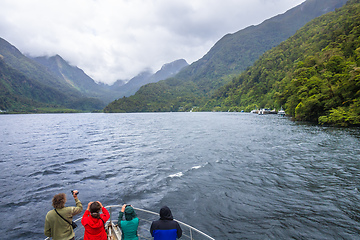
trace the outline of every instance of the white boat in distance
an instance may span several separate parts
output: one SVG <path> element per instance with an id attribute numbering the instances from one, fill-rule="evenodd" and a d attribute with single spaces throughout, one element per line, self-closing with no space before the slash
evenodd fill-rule
<path id="1" fill-rule="evenodd" d="M 253 110 L 249 113 L 253 113 L 261 115 L 268 114 L 277 114 L 277 113 L 276 109 L 271 110 L 271 109 L 264 108 L 262 109 L 258 109 L 260 110 L 256 109 Z"/>
<path id="2" fill-rule="evenodd" d="M 286 115 L 284 110 L 281 108 L 280 112 L 279 110 L 277 114 L 281 116 L 285 116 Z"/>
<path id="3" fill-rule="evenodd" d="M 144 239 L 151 240 L 153 239 L 150 233 L 150 228 L 152 221 L 159 219 L 159 213 L 157 213 L 143 209 L 132 207 L 134 208 L 139 219 L 139 223 L 138 232 L 139 239 Z M 107 231 L 108 236 L 108 240 L 121 240 L 121 231 L 117 224 L 119 212 L 122 206 L 123 205 L 111 205 L 104 207 L 109 211 L 110 215 L 110 219 L 106 222 L 105 227 Z M 204 239 L 205 240 L 215 240 L 215 239 L 197 229 L 178 220 L 173 219 L 179 223 L 183 231 L 181 239 L 198 240 Z M 81 223 L 82 216 L 74 221 L 78 224 L 78 227 L 74 230 L 75 234 L 75 240 L 82 240 L 84 235 L 84 228 Z M 46 238 L 45 240 L 50 240 L 50 238 Z M 118 209 L 115 212 L 114 209 Z"/>
<path id="4" fill-rule="evenodd" d="M 270 114 L 277 114 L 277 112 L 274 108 L 274 110 L 263 108 L 265 109 L 260 109 L 258 112 L 259 115 Z"/>

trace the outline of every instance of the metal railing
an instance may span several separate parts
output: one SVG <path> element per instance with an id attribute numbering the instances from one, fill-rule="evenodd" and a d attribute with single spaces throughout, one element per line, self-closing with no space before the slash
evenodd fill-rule
<path id="1" fill-rule="evenodd" d="M 153 239 L 150 232 L 150 228 L 152 221 L 159 219 L 159 214 L 148 210 L 132 207 L 134 208 L 139 219 L 138 235 L 140 239 L 152 240 Z M 215 239 L 195 228 L 178 220 L 174 219 L 176 221 L 180 224 L 183 232 L 181 239 L 198 240 L 215 240 Z M 116 225 L 118 220 L 118 215 L 122 205 L 111 205 L 106 207 L 110 214 L 110 218 L 107 223 L 112 223 Z M 84 235 L 84 228 L 80 222 L 81 221 L 81 217 L 75 220 L 79 226 L 74 230 L 76 240 L 82 240 Z M 119 208 L 119 210 L 115 212 L 113 210 Z M 44 240 L 48 240 L 51 238 L 47 238 Z"/>

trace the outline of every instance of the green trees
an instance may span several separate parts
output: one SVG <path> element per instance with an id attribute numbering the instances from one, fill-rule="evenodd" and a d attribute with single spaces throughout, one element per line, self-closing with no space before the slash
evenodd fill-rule
<path id="1" fill-rule="evenodd" d="M 360 0 L 351 0 L 342 8 L 318 18 L 306 25 L 293 36 L 278 46 L 267 52 L 249 69 L 216 92 L 211 100 L 205 105 L 208 110 L 211 106 L 226 109 L 236 106 L 246 109 L 255 104 L 261 107 L 284 107 L 287 113 L 293 116 L 294 120 L 311 121 L 323 124 L 334 124 L 344 126 L 359 125 L 360 71 Z"/>
<path id="2" fill-rule="evenodd" d="M 189 110 L 198 105 L 197 110 L 208 111 L 249 111 L 255 108 L 278 108 L 283 107 L 295 120 L 316 122 L 322 124 L 333 124 L 343 126 L 360 125 L 360 0 L 349 0 L 344 7 L 315 19 L 299 30 L 296 34 L 261 56 L 253 65 L 224 85 L 215 91 L 215 84 L 206 85 L 206 81 L 197 84 L 190 79 L 180 82 L 175 79 L 166 80 L 154 85 L 145 86 L 134 96 L 109 105 L 105 110 L 114 111 L 120 107 L 124 111 L 180 111 Z M 213 94 L 208 100 L 209 93 Z"/>
<path id="3" fill-rule="evenodd" d="M 244 71 L 250 66 L 265 52 L 290 37 L 302 26 L 312 19 L 328 11 L 344 4 L 347 0 L 316 0 L 305 2 L 299 6 L 290 10 L 285 13 L 267 20 L 256 26 L 250 26 L 235 33 L 226 35 L 215 44 L 205 56 L 182 70 L 173 78 L 160 82 L 155 85 L 151 84 L 139 90 L 135 95 L 125 99 L 120 99 L 110 104 L 105 108 L 106 112 L 114 112 L 123 111 L 127 112 L 144 111 L 189 111 L 195 106 L 201 106 L 200 110 L 213 110 L 214 106 L 217 110 L 242 109 L 254 104 L 253 98 L 261 99 L 258 104 L 263 105 L 277 105 L 271 95 L 267 95 L 268 90 L 283 74 L 282 70 L 277 72 L 271 71 L 270 67 L 274 60 L 278 65 L 288 57 L 284 53 L 287 49 L 281 49 L 282 53 L 278 55 L 269 56 L 257 70 L 255 80 L 247 84 L 255 83 L 257 87 L 251 87 L 240 90 L 236 89 L 238 83 L 244 81 L 243 77 L 236 77 L 240 73 Z M 212 94 L 220 88 L 220 92 L 215 93 L 216 99 L 209 100 Z M 221 89 L 221 87 L 231 81 L 234 76 L 236 81 Z M 225 100 L 225 95 L 230 97 Z M 231 92 L 226 93 L 227 89 Z"/>

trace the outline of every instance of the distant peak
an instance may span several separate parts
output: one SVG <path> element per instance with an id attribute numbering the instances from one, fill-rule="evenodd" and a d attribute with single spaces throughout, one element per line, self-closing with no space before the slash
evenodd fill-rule
<path id="1" fill-rule="evenodd" d="M 185 59 L 179 59 L 172 62 L 168 63 L 167 63 L 162 66 L 161 70 L 165 70 L 165 69 L 179 66 L 183 67 L 189 65 Z"/>

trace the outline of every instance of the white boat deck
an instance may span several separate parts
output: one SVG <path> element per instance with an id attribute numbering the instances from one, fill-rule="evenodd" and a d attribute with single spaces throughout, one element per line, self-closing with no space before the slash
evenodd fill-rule
<path id="1" fill-rule="evenodd" d="M 159 219 L 159 214 L 151 211 L 134 207 L 134 208 L 139 219 L 139 224 L 138 231 L 139 239 L 153 239 L 150 233 L 150 228 L 152 221 Z M 106 224 L 108 231 L 108 240 L 121 240 L 121 230 L 117 226 L 117 221 L 120 209 L 121 209 L 122 205 L 111 205 L 106 207 L 110 214 L 110 219 Z M 215 240 L 215 239 L 195 228 L 178 220 L 174 219 L 179 223 L 182 229 L 183 233 L 181 239 L 188 240 Z M 81 217 L 75 220 L 78 226 L 74 231 L 75 233 L 75 240 L 82 240 L 84 235 L 84 228 L 81 223 Z M 49 238 L 44 239 L 49 240 Z"/>

